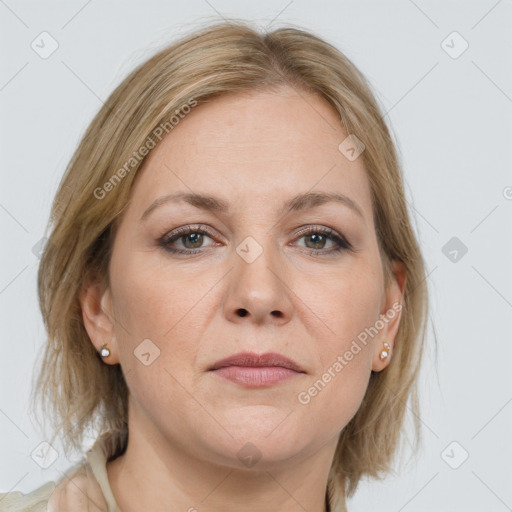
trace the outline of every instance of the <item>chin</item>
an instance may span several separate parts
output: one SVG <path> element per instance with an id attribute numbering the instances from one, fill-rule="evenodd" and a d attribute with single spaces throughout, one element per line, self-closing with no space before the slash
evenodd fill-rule
<path id="1" fill-rule="evenodd" d="M 282 424 L 276 423 L 270 428 L 265 424 L 253 424 L 250 430 L 246 425 L 241 433 L 234 424 L 228 431 L 233 434 L 233 439 L 225 432 L 221 439 L 208 438 L 209 449 L 221 459 L 223 464 L 241 469 L 245 467 L 249 469 L 267 469 L 285 466 L 307 449 L 310 444 L 301 431 L 290 428 L 281 430 Z M 308 437 L 312 434 L 307 432 Z"/>

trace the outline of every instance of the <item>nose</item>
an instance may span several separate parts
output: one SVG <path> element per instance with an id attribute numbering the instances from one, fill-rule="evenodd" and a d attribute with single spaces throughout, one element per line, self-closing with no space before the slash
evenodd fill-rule
<path id="1" fill-rule="evenodd" d="M 224 303 L 224 312 L 227 318 L 233 322 L 249 321 L 258 324 L 270 323 L 274 325 L 283 325 L 290 321 L 293 313 L 293 305 L 291 299 L 292 293 L 289 278 L 280 262 L 278 255 L 269 247 L 265 247 L 259 256 L 253 261 L 245 259 L 235 252 L 233 253 L 234 268 L 229 274 L 229 284 L 226 290 L 226 295 Z"/>

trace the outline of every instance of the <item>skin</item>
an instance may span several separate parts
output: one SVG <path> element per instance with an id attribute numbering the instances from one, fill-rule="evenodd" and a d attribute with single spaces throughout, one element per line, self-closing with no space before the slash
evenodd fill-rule
<path id="1" fill-rule="evenodd" d="M 123 512 L 176 510 L 323 511 L 327 480 L 339 435 L 361 404 L 372 371 L 382 371 L 390 362 L 379 358 L 385 340 L 393 347 L 400 319 L 397 313 L 328 384 L 304 406 L 296 397 L 315 383 L 363 331 L 402 300 L 405 278 L 404 267 L 395 263 L 392 283 L 385 289 L 372 212 L 370 188 L 361 157 L 350 162 L 337 148 L 347 136 L 335 111 L 320 97 L 285 88 L 275 91 L 225 96 L 195 108 L 150 152 L 132 187 L 131 199 L 119 225 L 109 269 L 111 288 L 90 282 L 80 297 L 85 326 L 96 349 L 106 342 L 112 351 L 105 364 L 121 364 L 129 389 L 129 440 L 126 453 L 106 465 L 113 494 Z M 266 388 L 247 388 L 220 378 L 206 369 L 220 359 L 244 350 L 260 353 L 275 351 L 295 360 L 306 372 Z M 342 204 L 330 202 L 303 212 L 278 213 L 286 199 L 308 191 L 337 192 L 350 197 L 362 209 L 362 217 Z M 208 212 L 183 202 L 162 204 L 140 222 L 141 215 L 156 198 L 177 191 L 210 194 L 229 202 L 230 213 Z M 189 235 L 175 240 L 170 246 L 184 250 L 201 249 L 198 255 L 173 255 L 157 244 L 161 236 L 190 223 L 210 227 L 214 235 L 204 235 L 202 242 Z M 355 251 L 344 250 L 324 256 L 337 242 L 299 233 L 300 228 L 328 226 L 349 240 Z M 147 367 L 133 353 L 143 339 L 151 339 L 161 354 Z M 264 251 L 250 264 L 235 250 L 250 235 Z M 249 441 L 261 457 L 251 468 L 242 463 L 237 453 Z"/>

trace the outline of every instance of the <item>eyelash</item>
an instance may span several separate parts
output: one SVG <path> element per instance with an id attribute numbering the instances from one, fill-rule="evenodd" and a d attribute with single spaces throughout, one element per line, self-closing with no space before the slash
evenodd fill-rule
<path id="1" fill-rule="evenodd" d="M 336 243 L 338 246 L 327 250 L 304 249 L 311 255 L 323 257 L 339 253 L 343 251 L 354 251 L 353 247 L 346 239 L 331 228 L 323 227 L 310 227 L 300 232 L 298 239 L 311 234 L 320 234 L 327 237 Z M 190 249 L 180 249 L 170 248 L 170 244 L 187 235 L 194 233 L 205 234 L 214 239 L 214 234 L 208 229 L 204 227 L 194 226 L 184 226 L 175 230 L 171 233 L 167 233 L 158 240 L 158 245 L 162 247 L 165 251 L 175 254 L 183 254 L 192 255 L 202 252 L 204 248 Z"/>

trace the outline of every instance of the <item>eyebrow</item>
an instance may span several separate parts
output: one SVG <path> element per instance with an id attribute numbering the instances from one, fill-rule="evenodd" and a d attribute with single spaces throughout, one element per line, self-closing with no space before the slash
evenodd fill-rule
<path id="1" fill-rule="evenodd" d="M 336 202 L 345 206 L 351 209 L 364 219 L 362 210 L 355 201 L 344 195 L 338 193 L 316 192 L 307 192 L 296 196 L 287 201 L 283 206 L 279 214 L 282 215 L 286 213 L 308 210 L 330 202 Z M 163 196 L 157 199 L 145 210 L 139 221 L 146 219 L 153 210 L 162 205 L 169 202 L 186 202 L 200 209 L 217 213 L 229 213 L 230 209 L 229 204 L 222 199 L 209 195 L 194 193 L 179 192 Z"/>

